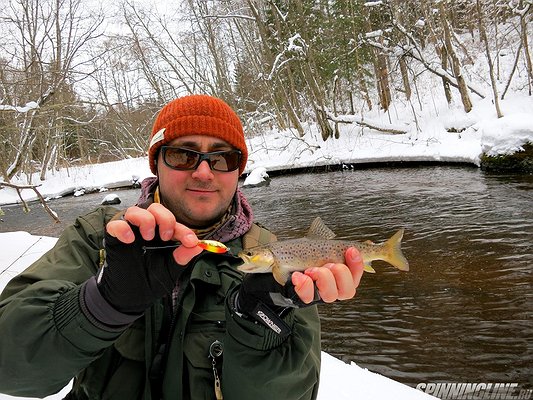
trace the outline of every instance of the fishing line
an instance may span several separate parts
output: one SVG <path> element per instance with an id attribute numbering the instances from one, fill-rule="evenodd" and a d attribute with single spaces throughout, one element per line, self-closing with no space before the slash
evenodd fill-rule
<path id="1" fill-rule="evenodd" d="M 10 269 L 16 262 L 26 255 L 27 255 L 28 251 L 30 251 L 41 239 L 42 241 L 42 236 L 38 236 L 40 237 L 30 246 L 20 255 L 10 264 L 4 269 L 0 272 L 0 275 L 4 273 Z"/>

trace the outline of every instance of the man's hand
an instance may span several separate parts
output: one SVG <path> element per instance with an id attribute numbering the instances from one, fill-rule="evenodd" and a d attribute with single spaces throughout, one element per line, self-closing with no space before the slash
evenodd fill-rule
<path id="1" fill-rule="evenodd" d="M 303 272 L 294 272 L 290 281 L 283 285 L 278 284 L 271 274 L 246 274 L 234 301 L 234 306 L 237 311 L 252 317 L 282 335 L 289 335 L 290 329 L 280 317 L 281 313 L 288 308 L 300 308 L 320 303 L 328 303 L 338 300 L 346 300 L 354 297 L 363 273 L 363 261 L 357 249 L 349 248 L 345 254 L 346 264 L 327 264 L 321 267 L 309 269 Z"/>
<path id="2" fill-rule="evenodd" d="M 142 238 L 147 241 L 153 240 L 157 229 L 159 233 L 159 238 L 163 241 L 168 241 L 173 240 L 181 242 L 181 246 L 177 247 L 173 252 L 174 260 L 181 265 L 185 265 L 203 250 L 197 246 L 198 239 L 192 230 L 185 226 L 176 222 L 174 215 L 166 208 L 162 205 L 157 203 L 153 203 L 146 210 L 136 206 L 128 208 L 124 214 L 123 219 L 110 221 L 106 227 L 107 233 L 116 238 L 121 242 L 127 244 L 134 243 L 135 237 L 132 227 L 137 227 Z"/>
<path id="3" fill-rule="evenodd" d="M 361 256 L 356 248 L 348 248 L 345 254 L 346 264 L 327 264 L 322 267 L 308 269 L 303 272 L 294 272 L 291 277 L 291 281 L 295 288 L 295 291 L 303 302 L 307 304 L 311 303 L 315 297 L 315 285 L 318 290 L 318 294 L 324 302 L 329 303 L 338 300 L 352 299 L 355 295 L 363 274 L 363 261 Z"/>
<path id="4" fill-rule="evenodd" d="M 113 220 L 108 223 L 104 240 L 106 255 L 105 264 L 99 272 L 96 281 L 96 285 L 102 297 L 117 311 L 127 314 L 140 314 L 156 300 L 171 293 L 188 262 L 203 250 L 197 246 L 198 239 L 192 230 L 176 222 L 172 213 L 160 204 L 152 204 L 147 210 L 135 206 L 127 209 L 120 220 Z M 181 245 L 174 249 L 170 240 L 180 241 Z M 89 308 L 95 304 L 89 302 Z"/>

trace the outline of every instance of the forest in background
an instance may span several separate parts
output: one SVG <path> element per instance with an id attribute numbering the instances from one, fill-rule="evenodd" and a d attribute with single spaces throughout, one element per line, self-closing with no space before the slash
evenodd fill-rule
<path id="1" fill-rule="evenodd" d="M 324 140 L 336 140 L 337 124 L 349 115 L 352 123 L 365 124 L 365 114 L 377 110 L 386 115 L 394 103 L 408 104 L 412 109 L 424 107 L 421 97 L 427 94 L 421 77 L 428 74 L 436 76 L 440 86 L 438 93 L 449 103 L 458 102 L 466 112 L 472 111 L 472 98 L 492 98 L 496 113 L 500 116 L 499 102 L 510 89 L 533 95 L 533 72 L 530 40 L 533 0 L 391 0 L 375 1 L 343 0 L 189 0 L 149 4 L 145 1 L 119 0 L 111 4 L 82 0 L 5 0 L 0 15 L 0 173 L 6 183 L 18 174 L 40 173 L 43 180 L 47 170 L 73 165 L 101 162 L 145 155 L 153 118 L 162 105 L 174 98 L 190 93 L 208 93 L 226 100 L 241 116 L 247 135 L 255 135 L 266 129 L 292 129 L 301 136 L 307 123 L 317 124 Z M 512 52 L 512 67 L 505 70 L 499 65 L 502 51 Z M 485 59 L 483 67 L 474 64 L 481 54 Z M 471 83 L 480 81 L 487 83 L 480 87 Z M 388 115 L 392 127 L 395 117 Z"/>

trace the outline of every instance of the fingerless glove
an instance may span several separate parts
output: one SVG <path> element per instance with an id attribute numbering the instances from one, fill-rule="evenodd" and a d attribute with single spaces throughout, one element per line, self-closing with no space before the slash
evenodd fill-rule
<path id="1" fill-rule="evenodd" d="M 104 240 L 104 246 L 106 254 L 104 265 L 98 272 L 96 277 L 86 283 L 83 291 L 84 305 L 91 315 L 101 322 L 111 324 L 128 321 L 128 317 L 122 318 L 118 315 L 111 315 L 109 306 L 119 313 L 138 317 L 158 299 L 171 294 L 179 278 L 185 272 L 185 267 L 177 264 L 172 255 L 174 248 L 171 242 L 161 240 L 157 231 L 153 240 L 147 241 L 143 239 L 137 227 L 130 225 L 135 237 L 134 243 L 127 244 L 106 233 Z"/>
<path id="2" fill-rule="evenodd" d="M 314 300 L 310 303 L 304 303 L 300 298 L 296 292 L 293 284 L 289 280 L 285 285 L 281 285 L 273 278 L 272 274 L 264 273 L 246 274 L 240 287 L 235 297 L 234 306 L 236 311 L 251 317 L 281 335 L 287 335 L 291 332 L 282 319 L 283 315 L 291 309 L 307 307 L 322 302 L 316 287 Z"/>

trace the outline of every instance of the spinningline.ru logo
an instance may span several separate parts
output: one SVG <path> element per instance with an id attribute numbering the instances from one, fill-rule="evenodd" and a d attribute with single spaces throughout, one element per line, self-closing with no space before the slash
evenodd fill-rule
<path id="1" fill-rule="evenodd" d="M 518 383 L 466 383 L 468 382 L 456 383 L 437 382 L 433 383 L 421 383 L 417 384 L 416 389 L 441 399 L 444 400 L 527 400 L 533 398 L 533 389 L 521 389 Z"/>

